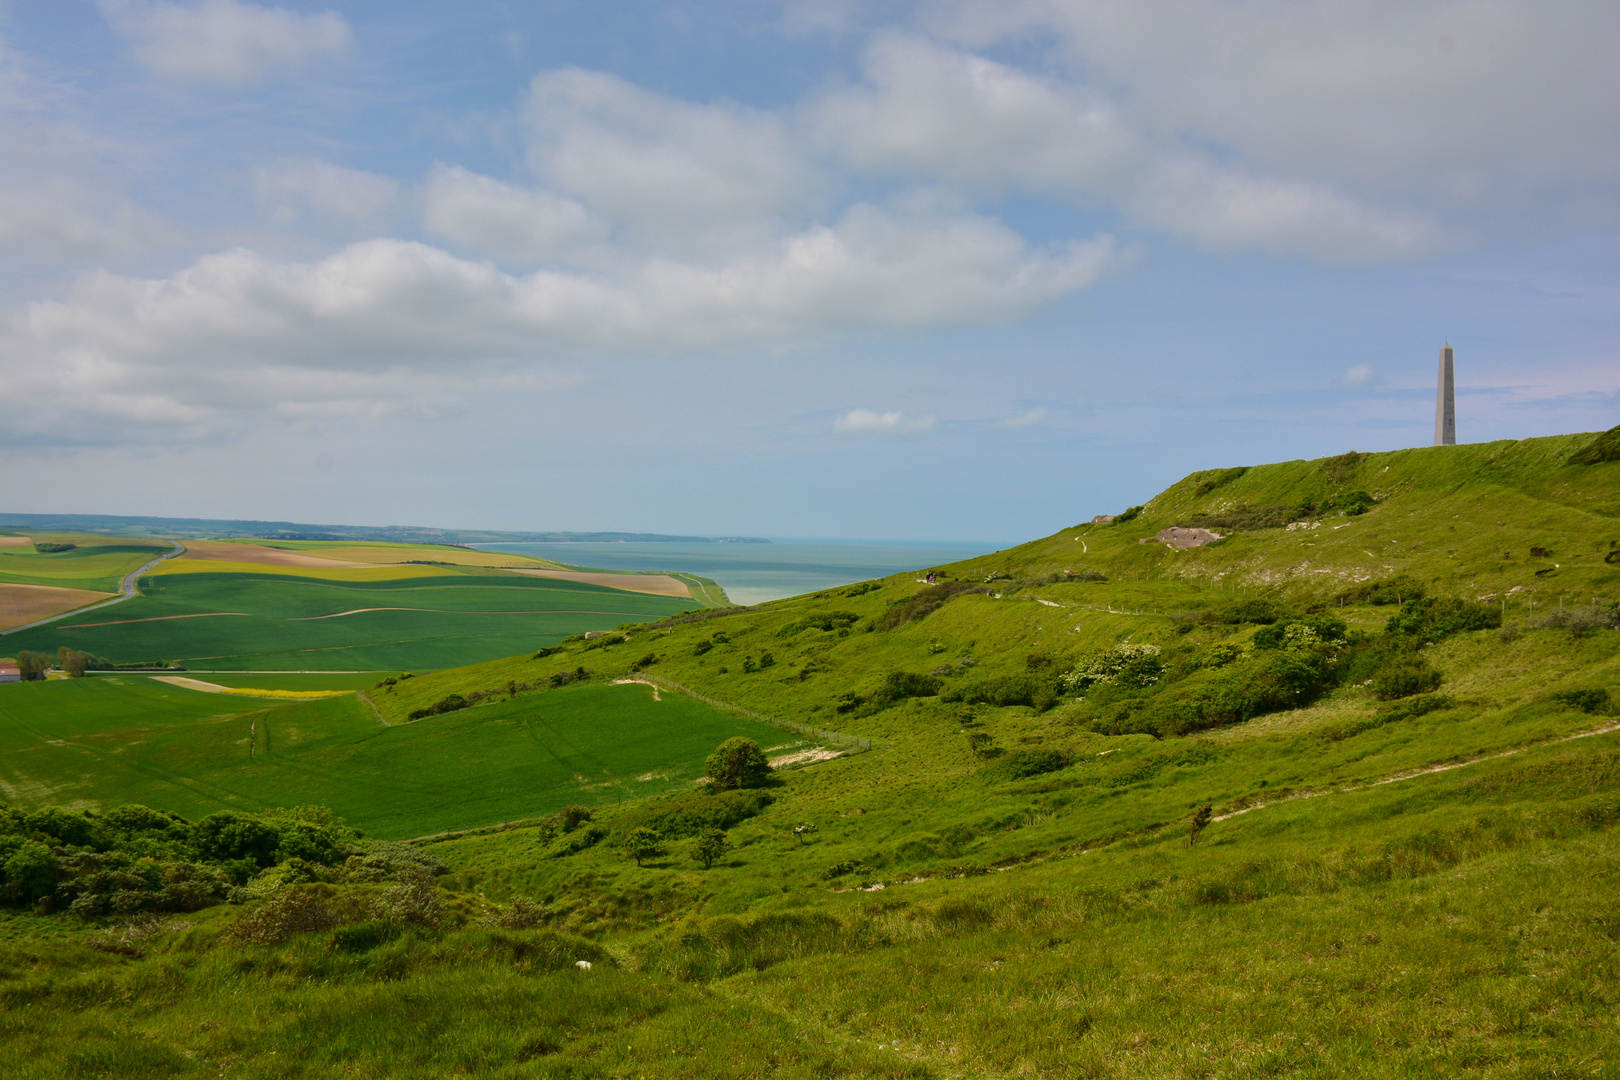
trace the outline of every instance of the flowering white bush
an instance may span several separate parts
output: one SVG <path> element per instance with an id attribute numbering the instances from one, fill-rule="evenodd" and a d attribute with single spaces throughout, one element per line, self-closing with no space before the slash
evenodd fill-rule
<path id="1" fill-rule="evenodd" d="M 1090 658 L 1059 678 L 1066 694 L 1076 694 L 1093 685 L 1110 683 L 1125 673 L 1127 665 L 1133 668 L 1125 677 L 1131 685 L 1146 686 L 1157 682 L 1162 673 L 1162 666 L 1155 661 L 1162 651 L 1159 646 L 1147 643 L 1121 643 L 1109 651 Z M 1150 658 L 1154 663 L 1134 663 Z"/>

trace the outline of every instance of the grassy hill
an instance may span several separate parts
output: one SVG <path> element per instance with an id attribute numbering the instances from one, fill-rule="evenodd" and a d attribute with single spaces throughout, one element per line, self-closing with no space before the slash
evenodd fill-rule
<path id="1" fill-rule="evenodd" d="M 1590 435 L 1198 472 L 1110 525 L 1086 526 L 940 570 L 939 585 L 902 576 L 760 606 L 672 618 L 530 654 L 422 675 L 368 692 L 383 718 L 423 733 L 418 772 L 454 761 L 471 813 L 492 827 L 417 845 L 444 866 L 433 889 L 361 843 L 348 862 L 268 870 L 237 901 L 148 922 L 11 914 L 0 991 L 14 1020 L 0 1029 L 23 1075 L 328 1075 L 937 1077 L 1610 1076 L 1619 1057 L 1620 709 L 1620 567 L 1606 560 L 1620 538 L 1620 462 L 1569 465 Z M 663 703 L 682 701 L 677 686 L 749 712 L 872 739 L 873 751 L 780 770 L 762 792 L 599 801 L 590 828 L 565 833 L 552 821 L 503 829 L 482 788 L 503 786 L 522 755 L 521 718 L 574 708 L 582 753 L 606 740 L 621 703 L 588 698 L 565 680 L 578 669 L 663 683 Z M 1181 551 L 1154 538 L 1169 526 L 1208 527 L 1223 540 Z M 724 825 L 729 848 L 706 867 L 691 847 L 704 822 Z M 386 782 L 344 814 L 362 830 L 389 812 Z M 631 860 L 620 845 L 647 826 L 662 833 L 664 853 Z M 320 729 L 353 698 L 287 708 Z M 359 763 L 328 773 L 333 791 L 373 783 Z M 485 765 L 470 740 L 481 730 L 505 731 Z M 454 694 L 468 707 L 409 722 Z M 51 800 L 19 789 L 11 800 L 31 809 Z"/>

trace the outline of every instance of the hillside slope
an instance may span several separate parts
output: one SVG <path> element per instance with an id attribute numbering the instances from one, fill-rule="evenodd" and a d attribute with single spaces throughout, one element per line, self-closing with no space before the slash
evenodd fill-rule
<path id="1" fill-rule="evenodd" d="M 116 1061 L 176 1075 L 330 1075 L 934 1077 L 1607 1076 L 1620 1056 L 1620 931 L 1612 900 L 1620 878 L 1620 567 L 1604 561 L 1619 523 L 1620 465 L 1565 465 L 1587 436 L 1194 473 L 1118 524 L 1078 528 L 951 567 L 769 604 L 664 620 L 499 661 L 392 682 L 369 693 L 389 721 L 463 731 L 539 713 L 562 687 L 632 678 L 682 688 L 781 725 L 769 752 L 786 763 L 760 792 L 678 792 L 617 806 L 577 778 L 591 823 L 545 817 L 420 842 L 446 868 L 434 890 L 358 876 L 348 863 L 266 871 L 240 909 L 216 905 L 133 942 L 62 916 L 9 918 L 0 995 L 30 1020 L 2 1030 L 26 1076 L 63 1076 Z M 1152 540 L 1161 528 L 1202 523 L 1228 539 L 1182 552 Z M 724 828 L 725 848 L 700 860 L 693 843 L 706 824 Z M 658 851 L 625 852 L 640 828 L 658 831 Z M 872 740 L 864 753 L 814 729 Z M 270 1007 L 246 1012 L 233 1004 L 244 992 Z"/>

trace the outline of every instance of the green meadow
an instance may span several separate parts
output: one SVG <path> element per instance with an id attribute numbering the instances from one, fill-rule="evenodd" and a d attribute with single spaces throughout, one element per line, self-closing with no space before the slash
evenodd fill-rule
<path id="1" fill-rule="evenodd" d="M 0 915 L 0 1035 L 20 1076 L 957 1077 L 1620 1077 L 1620 559 L 1620 461 L 1569 465 L 1589 435 L 1197 472 L 1112 525 L 1077 525 L 1026 545 L 940 569 L 947 583 L 929 589 L 906 574 L 749 608 L 662 618 L 599 637 L 386 682 L 358 696 L 250 711 L 197 693 L 174 698 L 177 720 L 123 724 L 117 695 L 159 714 L 169 690 L 78 682 L 0 688 L 6 722 L 7 799 L 17 808 L 162 799 L 183 813 L 317 802 L 378 837 L 408 837 L 435 869 L 378 876 L 379 848 L 312 865 L 282 858 L 224 901 L 177 914 L 73 918 L 52 901 Z M 781 767 L 759 791 L 713 794 L 690 782 L 721 737 L 750 733 L 780 753 L 799 738 L 698 703 L 675 686 L 764 715 L 872 739 L 873 751 Z M 1182 551 L 1154 539 L 1170 525 L 1213 528 L 1224 540 Z M 566 801 L 594 806 L 590 823 L 538 817 Z M 695 839 L 707 823 L 724 829 L 724 848 L 700 859 Z M 472 706 L 407 723 L 412 714 L 458 697 Z M 63 868 L 92 858 L 63 848 Z"/>
<path id="2" fill-rule="evenodd" d="M 291 704 L 191 690 L 128 674 L 7 686 L 0 696 L 0 788 L 12 804 L 105 808 L 134 802 L 196 818 L 218 810 L 321 804 L 371 836 L 396 839 L 554 813 L 565 804 L 603 805 L 689 785 L 702 774 L 703 758 L 721 740 L 739 734 L 777 742 L 795 741 L 787 734 L 673 694 L 656 701 L 646 687 L 584 684 L 389 727 L 353 695 Z"/>
<path id="3" fill-rule="evenodd" d="M 398 580 L 338 582 L 282 574 L 192 573 L 143 578 L 140 595 L 120 605 L 7 637 L 6 648 L 54 652 L 61 644 L 121 663 L 164 660 L 179 662 L 192 669 L 347 670 L 404 670 L 451 667 L 552 644 L 569 634 L 669 615 L 693 606 L 693 602 L 621 591 L 589 584 L 483 573 L 455 573 Z"/>

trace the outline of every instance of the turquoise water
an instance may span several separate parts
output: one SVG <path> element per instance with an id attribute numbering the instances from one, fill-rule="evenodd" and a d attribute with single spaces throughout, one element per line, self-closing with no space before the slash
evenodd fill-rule
<path id="1" fill-rule="evenodd" d="M 984 543 L 901 542 L 782 539 L 766 544 L 703 543 L 530 543 L 474 545 L 482 549 L 533 556 L 577 566 L 629 571 L 682 571 L 710 578 L 720 584 L 734 603 L 752 604 L 961 560 L 996 550 L 995 545 Z"/>

